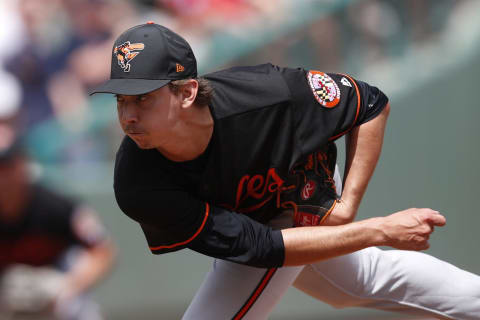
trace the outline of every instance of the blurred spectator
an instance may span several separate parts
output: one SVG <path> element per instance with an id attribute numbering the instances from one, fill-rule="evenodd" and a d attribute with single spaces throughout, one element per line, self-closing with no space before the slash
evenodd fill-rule
<path id="1" fill-rule="evenodd" d="M 17 3 L 18 7 L 18 11 L 22 20 L 25 31 L 23 47 L 7 61 L 5 67 L 14 74 L 20 80 L 25 93 L 23 104 L 27 109 L 25 111 L 27 127 L 31 127 L 35 123 L 37 123 L 49 118 L 53 113 L 52 107 L 47 95 L 47 87 L 49 76 L 62 66 L 62 59 L 56 57 L 58 50 L 65 46 L 62 41 L 63 37 L 64 28 L 54 29 L 51 24 L 54 20 L 57 24 L 61 24 L 59 13 L 59 0 L 46 1 L 19 0 Z"/>
<path id="2" fill-rule="evenodd" d="M 460 7 L 467 1 L 472 1 L 470 0 L 438 0 L 422 1 L 408 0 L 402 2 L 403 7 L 399 10 L 405 17 L 407 31 L 411 40 L 416 43 L 423 44 L 433 41 L 440 35 L 446 26 L 449 17 L 454 13 L 456 8 Z"/>
<path id="3" fill-rule="evenodd" d="M 2 95 L 0 103 L 0 314 L 11 319 L 20 314 L 42 317 L 50 316 L 56 319 L 80 320 L 91 320 L 102 319 L 98 307 L 88 296 L 87 292 L 109 272 L 114 260 L 114 247 L 94 211 L 80 202 L 72 200 L 47 188 L 32 180 L 28 159 L 21 145 L 16 118 L 18 110 L 18 95 Z M 12 77 L 2 76 L 2 87 L 10 88 L 11 93 L 20 90 Z"/>
<path id="4" fill-rule="evenodd" d="M 92 117 L 90 102 L 87 94 L 90 87 L 102 82 L 108 74 L 108 66 L 103 62 L 110 59 L 111 43 L 110 37 L 115 34 L 115 28 L 123 26 L 134 13 L 127 2 L 120 0 L 54 0 L 50 1 L 18 0 L 16 8 L 22 20 L 24 35 L 21 49 L 6 60 L 5 67 L 19 79 L 23 88 L 22 113 L 27 133 L 30 137 L 43 132 L 49 132 L 49 138 L 41 134 L 42 142 L 48 147 L 36 146 L 40 150 L 52 150 L 51 154 L 42 153 L 43 159 L 59 162 L 66 162 L 105 159 L 105 153 L 108 134 L 98 135 L 96 139 L 89 137 L 93 125 L 98 126 L 98 118 Z M 51 139 L 52 135 L 62 139 Z M 108 130 L 107 123 L 102 126 Z"/>
<path id="5" fill-rule="evenodd" d="M 85 115 L 88 102 L 86 97 L 89 87 L 97 84 L 105 78 L 108 71 L 103 62 L 110 57 L 111 43 L 110 39 L 115 27 L 121 19 L 128 20 L 129 7 L 124 1 L 94 0 L 52 0 L 48 1 L 26 0 L 18 0 L 17 9 L 22 19 L 25 35 L 23 47 L 5 63 L 7 69 L 15 75 L 20 80 L 25 92 L 23 105 L 26 109 L 26 120 L 28 129 L 54 116 L 62 119 L 67 116 L 68 122 L 65 127 L 71 127 L 79 130 Z"/>
<path id="6" fill-rule="evenodd" d="M 405 34 L 402 23 L 399 10 L 392 1 L 366 0 L 349 6 L 348 11 L 348 27 L 351 27 L 350 33 L 354 36 L 350 39 L 351 47 L 355 49 L 349 51 L 350 59 L 356 59 L 367 65 L 380 62 L 402 52 L 404 41 L 401 39 Z"/>
<path id="7" fill-rule="evenodd" d="M 0 122 L 7 125 L 11 125 L 16 131 L 20 130 L 19 115 L 19 111 L 21 102 L 22 94 L 22 90 L 17 80 L 9 73 L 5 72 L 0 69 L 0 83 L 2 84 L 0 87 L 0 96 L 3 98 L 0 102 Z"/>
<path id="8" fill-rule="evenodd" d="M 5 60 L 9 59 L 13 55 L 22 47 L 25 40 L 23 25 L 16 6 L 16 0 L 2 0 L 0 3 L 0 20 L 6 27 L 0 29 L 0 43 L 8 44 L 8 50 L 0 50 L 0 67 L 4 67 Z"/>

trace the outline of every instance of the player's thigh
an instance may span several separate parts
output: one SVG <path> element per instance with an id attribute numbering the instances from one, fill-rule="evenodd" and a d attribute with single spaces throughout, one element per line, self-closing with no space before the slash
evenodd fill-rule
<path id="1" fill-rule="evenodd" d="M 415 289 L 414 283 L 423 289 L 431 288 L 432 291 L 436 286 L 437 281 L 443 276 L 430 272 L 436 268 L 442 267 L 445 263 L 428 255 L 410 251 L 392 250 L 385 251 L 375 247 L 371 247 L 345 255 L 312 264 L 300 274 L 294 285 L 301 290 L 308 284 L 307 291 L 317 293 L 316 297 L 321 298 L 325 293 L 323 287 L 326 282 L 346 294 L 363 299 L 378 298 L 387 298 L 393 300 L 401 300 L 405 298 L 405 294 L 401 288 L 407 285 L 409 290 Z"/>
<path id="2" fill-rule="evenodd" d="M 256 268 L 220 260 L 215 260 L 212 268 L 207 274 L 202 284 L 184 315 L 183 319 L 192 319 L 199 320 L 206 319 L 210 320 L 221 319 L 266 319 L 275 306 L 286 292 L 301 271 L 303 267 L 291 267 L 267 269 Z"/>
<path id="3" fill-rule="evenodd" d="M 341 308 L 359 306 L 363 306 L 368 304 L 368 300 L 366 300 L 348 293 L 341 288 L 335 285 L 332 281 L 321 275 L 310 265 L 305 267 L 296 279 L 293 285 L 295 288 L 316 299 L 324 302 L 336 308 Z"/>
<path id="4" fill-rule="evenodd" d="M 335 307 L 341 307 L 361 305 L 365 302 L 361 297 L 365 294 L 366 279 L 368 278 L 369 268 L 370 253 L 362 250 L 354 253 L 330 259 L 306 266 L 298 276 L 293 285 L 298 289 L 306 293 L 315 298 L 325 302 Z"/>

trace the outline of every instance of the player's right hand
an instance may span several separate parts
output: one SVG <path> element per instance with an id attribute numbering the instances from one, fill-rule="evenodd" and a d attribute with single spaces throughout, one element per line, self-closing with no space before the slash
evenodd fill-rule
<path id="1" fill-rule="evenodd" d="M 444 226 L 446 223 L 446 218 L 437 211 L 427 208 L 411 208 L 406 210 L 398 212 L 382 218 L 382 223 L 381 228 L 384 234 L 387 245 L 398 249 L 407 250 L 425 250 L 429 248 L 429 236 L 434 230 L 434 226 Z"/>

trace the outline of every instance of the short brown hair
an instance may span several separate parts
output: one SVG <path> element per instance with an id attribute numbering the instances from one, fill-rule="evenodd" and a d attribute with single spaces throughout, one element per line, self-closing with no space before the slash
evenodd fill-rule
<path id="1" fill-rule="evenodd" d="M 208 80 L 200 78 L 195 79 L 199 84 L 197 95 L 195 99 L 195 103 L 200 106 L 209 105 L 211 102 L 213 94 L 213 89 Z M 183 79 L 181 80 L 177 80 L 173 81 L 168 84 L 169 88 L 174 94 L 178 94 L 179 90 L 182 85 L 186 84 L 189 79 Z"/>

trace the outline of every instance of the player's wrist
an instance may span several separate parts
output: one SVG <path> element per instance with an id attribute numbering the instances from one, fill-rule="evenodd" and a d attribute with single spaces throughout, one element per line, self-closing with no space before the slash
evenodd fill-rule
<path id="1" fill-rule="evenodd" d="M 385 232 L 385 224 L 386 222 L 384 217 L 376 217 L 360 221 L 363 225 L 364 231 L 369 235 L 368 240 L 368 246 L 389 246 L 390 244 L 389 238 Z"/>

